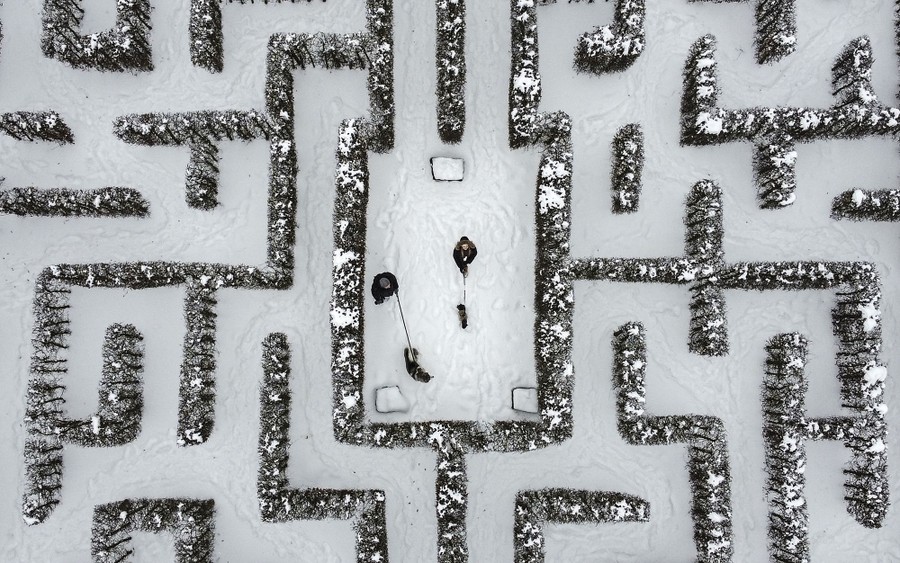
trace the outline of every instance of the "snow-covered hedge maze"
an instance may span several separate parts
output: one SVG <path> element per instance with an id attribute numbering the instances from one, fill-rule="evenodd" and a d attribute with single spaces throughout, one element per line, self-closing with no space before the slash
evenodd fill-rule
<path id="1" fill-rule="evenodd" d="M 645 14 L 645 0 L 617 0 L 613 25 L 598 26 L 594 31 L 582 34 L 578 40 L 575 51 L 575 67 L 578 71 L 597 74 L 627 69 L 642 54 L 645 43 L 644 22 Z"/>
<path id="2" fill-rule="evenodd" d="M 190 54 L 192 63 L 213 73 L 222 72 L 224 63 L 224 39 L 222 27 L 222 4 L 252 4 L 257 3 L 261 4 L 294 3 L 309 2 L 313 0 L 255 0 L 194 0 L 190 0 L 190 13 L 189 28 Z M 313 56 L 315 50 L 311 50 L 309 56 Z"/>
<path id="3" fill-rule="evenodd" d="M 174 542 L 175 563 L 209 563 L 214 561 L 214 523 L 215 501 L 183 498 L 149 499 L 143 498 L 126 500 L 97 506 L 94 511 L 91 546 L 94 561 L 98 563 L 115 563 L 128 560 L 134 551 L 130 546 L 131 532 L 140 531 L 157 533 L 164 532 L 172 534 Z"/>
<path id="4" fill-rule="evenodd" d="M 763 397 L 764 431 L 768 475 L 770 552 L 778 561 L 809 561 L 808 502 L 804 495 L 806 460 L 805 441 L 810 440 L 835 440 L 843 442 L 852 452 L 851 463 L 843 470 L 847 478 L 845 485 L 848 510 L 863 526 L 876 527 L 881 525 L 889 503 L 884 447 L 885 425 L 883 417 L 886 408 L 882 401 L 886 368 L 877 364 L 872 350 L 861 374 L 859 365 L 849 374 L 846 367 L 841 371 L 843 405 L 859 413 L 851 417 L 808 418 L 804 405 L 808 383 L 803 369 L 806 365 L 808 344 L 805 338 L 796 333 L 778 335 L 769 342 Z M 867 352 L 861 349 L 860 354 L 865 358 Z"/>
<path id="5" fill-rule="evenodd" d="M 470 459 L 480 453 L 526 454 L 560 446 L 575 437 L 575 284 L 661 284 L 682 286 L 689 292 L 688 351 L 718 363 L 730 354 L 727 302 L 736 292 L 817 291 L 834 298 L 831 320 L 843 415 L 814 418 L 806 413 L 808 340 L 798 332 L 776 334 L 766 346 L 761 408 L 768 512 L 769 556 L 773 561 L 810 561 L 809 505 L 805 496 L 807 441 L 838 441 L 850 452 L 843 469 L 846 511 L 866 529 L 884 526 L 890 504 L 887 464 L 886 375 L 882 354 L 881 281 L 878 265 L 865 259 L 726 261 L 723 187 L 716 178 L 694 178 L 684 185 L 684 254 L 658 257 L 578 256 L 571 249 L 577 124 L 570 113 L 542 109 L 537 8 L 557 0 L 510 0 L 508 147 L 540 153 L 534 183 L 533 360 L 538 412 L 502 420 L 401 420 L 372 417 L 365 379 L 366 300 L 372 272 L 367 262 L 370 192 L 369 153 L 387 153 L 395 148 L 393 0 L 365 0 L 366 30 L 354 33 L 274 33 L 267 38 L 263 108 L 118 114 L 111 129 L 116 141 L 144 147 L 177 147 L 190 152 L 184 181 L 186 206 L 206 216 L 218 210 L 222 143 L 262 141 L 269 143 L 265 260 L 250 264 L 145 260 L 43 264 L 34 281 L 30 365 L 25 387 L 22 515 L 29 526 L 45 523 L 62 502 L 66 449 L 124 446 L 136 442 L 144 423 L 145 346 L 141 323 L 110 322 L 105 332 L 96 407 L 88 417 L 73 418 L 65 407 L 74 314 L 91 314 L 76 301 L 83 290 L 181 288 L 184 325 L 174 443 L 201 453 L 216 429 L 219 311 L 224 290 L 286 291 L 294 286 L 298 169 L 295 75 L 311 69 L 366 72 L 368 107 L 364 115 L 343 116 L 336 134 L 332 235 L 330 319 L 331 425 L 338 447 L 430 451 L 434 458 L 435 549 L 439 563 L 469 562 Z M 781 208 L 796 200 L 796 143 L 900 135 L 900 109 L 880 103 L 871 84 L 872 43 L 863 35 L 846 46 L 833 64 L 833 107 L 758 107 L 734 110 L 720 108 L 715 37 L 707 34 L 692 44 L 684 67 L 679 122 L 680 145 L 700 147 L 741 141 L 753 143 L 753 169 L 761 208 Z M 648 355 L 644 325 L 635 319 L 612 333 L 616 437 L 630 447 L 684 445 L 696 560 L 711 563 L 731 562 L 740 552 L 736 543 L 728 418 L 717 413 L 656 416 L 645 413 Z M 401 503 L 383 488 L 298 488 L 289 477 L 293 380 L 292 358 L 307 351 L 267 327 L 262 347 L 256 487 L 258 518 L 264 525 L 310 520 L 352 521 L 356 562 L 388 562 L 391 503 Z M 81 71 L 151 73 L 151 0 L 116 0 L 115 28 L 84 36 L 82 0 L 43 0 L 41 48 L 45 56 Z M 133 531 L 172 533 L 176 562 L 210 562 L 228 556 L 214 553 L 216 505 L 213 499 L 150 498 L 145 494 L 94 507 L 90 554 L 97 563 L 128 561 Z M 651 523 L 650 502 L 634 493 L 541 485 L 507 494 L 515 563 L 544 561 L 547 524 Z M 81 190 L 25 186 L 0 190 L 0 215 L 40 218 L 147 221 L 154 210 L 139 190 L 123 186 Z M 466 0 L 435 0 L 437 135 L 444 144 L 461 143 L 466 123 Z M 645 51 L 645 0 L 615 0 L 613 22 L 578 36 L 571 67 L 587 79 L 628 70 Z M 190 63 L 213 75 L 225 69 L 224 10 L 253 10 L 227 4 L 300 3 L 304 0 L 187 0 Z M 615 123 L 611 149 L 612 214 L 637 214 L 642 197 L 646 122 Z M 797 27 L 793 0 L 755 0 L 757 62 L 774 63 L 795 51 Z M 0 131 L 15 141 L 74 144 L 74 133 L 55 110 L 0 113 Z M 854 190 L 834 198 L 831 217 L 875 221 L 900 221 L 899 190 Z"/>
<path id="6" fill-rule="evenodd" d="M 87 420 L 71 420 L 61 428 L 62 439 L 68 442 L 84 446 L 111 446 L 124 444 L 133 440 L 140 433 L 143 405 L 142 392 L 143 351 L 141 334 L 131 325 L 121 325 L 115 324 L 107 329 L 103 352 L 103 366 L 98 395 L 98 411 Z"/>
<path id="7" fill-rule="evenodd" d="M 522 101 L 510 109 L 510 123 L 521 122 L 522 126 L 510 125 L 511 144 L 538 145 L 542 149 L 535 196 L 537 238 L 542 241 L 543 249 L 535 258 L 535 363 L 537 372 L 540 413 L 539 421 L 509 420 L 487 424 L 462 421 L 440 421 L 385 424 L 366 422 L 364 391 L 364 326 L 363 303 L 366 294 L 365 251 L 366 214 L 369 186 L 367 153 L 372 144 L 366 120 L 353 119 L 343 122 L 338 139 L 334 236 L 332 307 L 332 354 L 334 429 L 337 440 L 350 444 L 391 448 L 432 448 L 438 453 L 436 486 L 439 561 L 468 561 L 466 534 L 467 485 L 465 456 L 482 452 L 528 451 L 562 442 L 572 435 L 572 409 L 571 320 L 573 308 L 572 281 L 567 263 L 568 248 L 572 154 L 570 119 L 563 113 L 538 114 L 531 98 L 517 96 L 517 72 L 515 58 L 510 99 Z M 519 48 L 536 41 L 530 17 L 513 17 L 513 38 L 520 38 Z M 533 14 L 534 6 L 531 2 L 512 2 L 514 16 L 520 10 Z M 586 493 L 581 498 L 601 503 L 611 497 Z M 524 548 L 517 539 L 517 551 Z"/>
<path id="8" fill-rule="evenodd" d="M 690 0 L 696 2 L 734 3 L 755 2 L 754 9 L 756 32 L 754 42 L 757 62 L 761 64 L 774 63 L 795 52 L 797 41 L 797 27 L 795 11 L 795 0 Z"/>
<path id="9" fill-rule="evenodd" d="M 42 49 L 47 57 L 58 59 L 76 68 L 118 72 L 123 71 L 144 72 L 153 70 L 150 40 L 150 24 L 151 4 L 149 0 L 116 0 L 116 21 L 113 30 L 85 35 L 79 33 L 84 15 L 82 0 L 44 0 Z"/>
<path id="10" fill-rule="evenodd" d="M 364 330 L 363 301 L 367 290 L 364 258 L 368 183 L 367 145 L 371 143 L 366 121 L 353 119 L 342 123 L 338 141 L 335 214 L 334 219 L 334 254 L 332 304 L 332 354 L 334 429 L 337 440 L 350 444 L 392 448 L 434 448 L 438 456 L 436 485 L 439 561 L 467 561 L 466 529 L 467 485 L 465 455 L 488 451 L 526 451 L 561 442 L 571 436 L 571 359 L 570 329 L 572 306 L 571 285 L 558 280 L 535 290 L 538 310 L 535 331 L 543 335 L 541 347 L 536 353 L 541 411 L 540 421 L 501 421 L 488 425 L 462 421 L 442 421 L 386 424 L 365 422 L 364 371 Z M 570 131 L 565 116 L 553 116 L 544 134 L 547 143 L 542 162 L 537 193 L 539 211 L 538 226 L 548 252 L 539 253 L 536 270 L 556 273 L 565 254 L 567 229 L 560 228 L 568 208 L 562 195 L 571 161 Z"/>
<path id="11" fill-rule="evenodd" d="M 684 87 L 681 109 L 681 141 L 683 145 L 705 146 L 746 140 L 754 144 L 754 163 L 760 206 L 766 208 L 779 208 L 795 202 L 795 143 L 834 139 L 857 139 L 873 136 L 894 136 L 900 133 L 900 108 L 885 106 L 877 98 L 871 85 L 872 53 L 870 39 L 862 36 L 848 44 L 837 58 L 832 69 L 832 93 L 838 100 L 832 107 L 822 109 L 801 107 L 763 107 L 729 110 L 717 106 L 719 91 L 715 53 L 716 43 L 714 36 L 706 35 L 694 43 L 684 71 Z"/>
<path id="12" fill-rule="evenodd" d="M 625 259 L 621 258 L 595 258 L 573 260 L 571 266 L 577 279 L 600 280 L 635 283 L 658 283 L 688 285 L 691 296 L 691 315 L 689 345 L 691 351 L 702 355 L 719 356 L 727 354 L 728 344 L 722 273 L 726 270 L 722 247 L 723 233 L 722 222 L 721 189 L 714 183 L 704 179 L 691 189 L 687 200 L 685 248 L 687 255 L 680 257 L 646 258 Z"/>
<path id="13" fill-rule="evenodd" d="M 260 432 L 258 448 L 260 463 L 257 480 L 257 490 L 260 511 L 265 522 L 285 522 L 293 520 L 353 519 L 356 532 L 357 562 L 387 561 L 387 536 L 385 518 L 385 493 L 378 490 L 301 489 L 291 488 L 286 475 L 289 461 L 291 392 L 290 387 L 290 351 L 286 336 L 282 334 L 270 334 L 263 343 L 263 381 L 260 391 Z"/>
<path id="14" fill-rule="evenodd" d="M 22 216 L 52 216 L 65 217 L 88 216 L 121 217 L 145 217 L 149 212 L 148 204 L 136 189 L 121 187 L 108 187 L 90 190 L 73 190 L 61 188 L 44 189 L 32 187 L 17 187 L 0 191 L 0 214 L 10 214 Z M 53 111 L 37 112 L 20 112 L 0 114 L 0 131 L 17 140 L 34 142 L 40 141 L 57 143 L 61 145 L 74 143 L 74 134 L 58 113 Z"/>
<path id="15" fill-rule="evenodd" d="M 217 205 L 219 177 L 219 148 L 217 143 L 225 141 L 264 139 L 269 140 L 276 135 L 273 124 L 268 121 L 264 113 L 260 111 L 226 111 L 222 112 L 192 112 L 184 114 L 159 114 L 129 115 L 118 118 L 113 128 L 119 138 L 128 143 L 152 146 L 189 146 L 190 154 L 186 175 L 186 201 L 189 206 L 200 209 L 211 209 Z"/>
<path id="16" fill-rule="evenodd" d="M 515 563 L 543 563 L 545 538 L 543 532 L 543 525 L 551 523 L 557 524 L 627 522 L 644 522 L 650 519 L 649 503 L 635 496 L 613 493 L 554 488 L 519 492 L 516 498 L 515 511 Z"/>
<path id="17" fill-rule="evenodd" d="M 46 268 L 36 286 L 34 348 L 27 420 L 31 437 L 26 446 L 27 487 L 23 508 L 27 522 L 38 524 L 49 516 L 61 493 L 63 427 L 71 425 L 64 420 L 64 381 L 68 328 L 70 287 L 94 287 L 139 289 L 178 285 L 186 287 L 184 352 L 179 397 L 178 444 L 185 446 L 205 443 L 214 427 L 216 292 L 222 288 L 285 289 L 293 283 L 293 261 L 296 161 L 293 133 L 293 70 L 319 64 L 328 68 L 360 68 L 372 63 L 373 71 L 369 81 L 374 115 L 382 118 L 372 129 L 373 144 L 389 147 L 393 138 L 390 119 L 393 109 L 390 91 L 390 2 L 370 0 L 369 33 L 357 35 L 275 35 L 270 42 L 266 94 L 266 111 L 203 111 L 174 114 L 147 114 L 122 116 L 115 121 L 115 133 L 125 142 L 146 145 L 188 145 L 192 150 L 187 172 L 187 204 L 206 210 L 216 205 L 217 168 L 215 143 L 225 140 L 267 139 L 270 143 L 270 167 L 268 209 L 267 262 L 263 266 L 162 262 L 63 264 Z M 124 436 L 94 445 L 122 443 Z M 110 408 L 101 401 L 101 414 Z M 42 130 L 38 126 L 19 131 Z"/>
<path id="18" fill-rule="evenodd" d="M 724 424 L 716 417 L 695 415 L 677 416 L 647 416 L 644 407 L 646 394 L 644 386 L 647 352 L 643 326 L 639 323 L 630 323 L 619 328 L 614 335 L 614 364 L 613 368 L 614 386 L 617 392 L 617 413 L 619 434 L 629 443 L 636 445 L 668 445 L 685 442 L 688 446 L 688 471 L 692 492 L 691 512 L 694 523 L 694 536 L 699 562 L 720 562 L 731 561 L 733 550 L 731 495 L 731 480 Z"/>

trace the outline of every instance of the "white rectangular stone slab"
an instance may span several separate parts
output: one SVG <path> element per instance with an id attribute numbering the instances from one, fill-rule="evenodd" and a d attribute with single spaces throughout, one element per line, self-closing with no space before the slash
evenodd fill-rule
<path id="1" fill-rule="evenodd" d="M 432 170 L 433 179 L 440 181 L 460 181 L 464 179 L 465 164 L 464 160 L 459 158 L 443 157 L 434 157 L 430 159 Z"/>
<path id="2" fill-rule="evenodd" d="M 518 411 L 537 414 L 539 411 L 536 387 L 517 387 L 512 389 L 512 408 Z"/>
<path id="3" fill-rule="evenodd" d="M 398 386 L 378 387 L 375 392 L 375 399 L 376 411 L 380 413 L 401 412 L 407 412 L 409 408 L 409 403 L 402 394 Z"/>

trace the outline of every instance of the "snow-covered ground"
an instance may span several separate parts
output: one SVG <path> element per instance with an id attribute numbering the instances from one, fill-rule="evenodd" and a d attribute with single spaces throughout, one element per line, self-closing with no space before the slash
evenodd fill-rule
<path id="1" fill-rule="evenodd" d="M 354 0 L 284 4 L 223 4 L 224 71 L 216 75 L 190 64 L 187 0 L 152 1 L 153 72 L 134 74 L 77 70 L 41 55 L 41 0 L 16 0 L 0 4 L 0 112 L 56 110 L 74 131 L 75 144 L 28 143 L 1 136 L 3 186 L 86 189 L 121 185 L 137 189 L 150 203 L 150 217 L 144 219 L 0 217 L 4 243 L 0 257 L 0 352 L 4 389 L 0 402 L 0 560 L 32 563 L 90 561 L 93 506 L 137 497 L 190 497 L 215 499 L 215 559 L 222 562 L 351 561 L 356 557 L 350 521 L 262 522 L 256 491 L 262 343 L 268 333 L 285 332 L 293 350 L 290 480 L 292 486 L 385 490 L 390 560 L 407 563 L 438 560 L 434 452 L 424 449 L 368 449 L 338 443 L 333 435 L 330 315 L 335 158 L 339 123 L 369 112 L 365 71 L 316 69 L 294 72 L 298 164 L 294 286 L 288 290 L 220 290 L 218 297 L 215 428 L 207 444 L 184 448 L 175 443 L 183 332 L 183 287 L 144 290 L 76 289 L 73 293 L 65 411 L 70 418 L 88 418 L 96 409 L 104 330 L 112 323 L 133 323 L 143 334 L 146 347 L 143 426 L 138 438 L 125 446 L 108 448 L 65 447 L 62 501 L 46 522 L 28 527 L 23 521 L 25 413 L 36 275 L 52 264 L 156 260 L 261 264 L 265 261 L 268 142 L 221 142 L 220 205 L 211 211 L 188 208 L 183 197 L 188 149 L 125 144 L 113 132 L 114 118 L 132 113 L 265 108 L 266 44 L 273 32 L 357 32 L 366 29 L 365 2 Z M 725 261 L 815 260 L 872 262 L 881 276 L 882 363 L 889 369 L 886 391 L 890 496 L 896 506 L 900 481 L 891 457 L 899 447 L 900 399 L 890 376 L 900 363 L 900 261 L 896 224 L 831 219 L 831 200 L 848 189 L 897 189 L 900 170 L 896 139 L 831 140 L 797 145 L 797 200 L 784 209 L 764 210 L 757 206 L 750 143 L 685 148 L 679 144 L 683 70 L 692 44 L 704 34 L 716 35 L 720 107 L 831 106 L 831 65 L 847 43 L 865 34 L 873 41 L 873 89 L 884 105 L 896 106 L 900 77 L 893 3 L 885 0 L 855 3 L 797 0 L 797 51 L 778 63 L 760 66 L 754 59 L 754 3 L 647 1 L 645 50 L 629 70 L 600 76 L 575 73 L 572 56 L 578 36 L 613 21 L 614 2 L 554 4 L 537 8 L 544 111 L 565 110 L 573 120 L 572 256 L 578 258 L 683 256 L 685 198 L 695 182 L 711 178 L 723 188 Z M 437 135 L 434 2 L 394 0 L 395 149 L 370 156 L 366 276 L 389 269 L 397 275 L 411 339 L 434 381 L 415 383 L 405 372 L 401 352 L 406 343 L 395 298 L 377 307 L 365 296 L 366 416 L 373 422 L 524 419 L 510 407 L 511 389 L 536 385 L 534 326 L 535 188 L 540 151 L 509 148 L 510 1 L 468 0 L 466 20 L 466 130 L 460 145 L 444 145 Z M 683 286 L 578 281 L 575 286 L 573 436 L 561 444 L 526 453 L 481 453 L 467 456 L 469 561 L 513 561 L 514 502 L 518 491 L 555 487 L 629 493 L 650 502 L 649 523 L 546 525 L 546 561 L 678 562 L 695 560 L 686 446 L 630 446 L 619 436 L 612 376 L 614 330 L 628 322 L 641 321 L 647 330 L 646 412 L 654 414 L 703 414 L 725 422 L 732 481 L 734 561 L 768 560 L 762 396 L 766 342 L 778 333 L 798 331 L 810 339 L 808 411 L 813 418 L 842 414 L 831 320 L 835 291 L 725 291 L 730 354 L 711 358 L 688 352 L 689 291 Z M 809 442 L 806 484 L 812 561 L 900 561 L 900 514 L 892 506 L 880 529 L 864 529 L 845 510 L 842 468 L 850 455 L 838 442 Z M 611 143 L 616 132 L 630 122 L 642 125 L 646 155 L 639 211 L 619 216 L 611 212 Z M 463 332 L 455 314 L 464 289 L 450 252 L 462 234 L 474 240 L 480 251 L 465 285 L 470 327 Z M 167 561 L 175 558 L 170 536 L 135 532 L 133 561 Z M 85 0 L 84 33 L 110 28 L 116 14 L 113 0 Z M 434 182 L 428 160 L 435 155 L 463 158 L 467 168 L 462 182 Z M 374 390 L 397 385 L 410 405 L 407 413 L 375 413 Z"/>

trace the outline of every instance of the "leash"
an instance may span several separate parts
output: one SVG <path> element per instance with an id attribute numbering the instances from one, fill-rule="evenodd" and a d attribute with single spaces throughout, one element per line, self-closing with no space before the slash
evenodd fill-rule
<path id="1" fill-rule="evenodd" d="M 396 295 L 402 322 L 407 339 L 410 352 L 415 362 L 417 362 L 416 352 L 411 343 L 410 337 L 404 315 L 401 300 L 400 302 L 399 291 L 396 291 L 395 294 Z"/>
<path id="2" fill-rule="evenodd" d="M 467 287 L 466 282 L 467 276 L 463 275 L 464 290 L 463 299 L 463 305 L 465 306 L 467 303 L 466 299 L 467 295 Z"/>

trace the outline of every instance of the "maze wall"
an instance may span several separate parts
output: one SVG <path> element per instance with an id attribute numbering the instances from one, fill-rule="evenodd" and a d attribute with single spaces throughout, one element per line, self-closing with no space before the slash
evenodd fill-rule
<path id="1" fill-rule="evenodd" d="M 183 562 L 261 560 L 415 561 L 423 556 L 443 562 L 491 560 L 544 561 L 565 529 L 600 538 L 576 554 L 596 560 L 656 560 L 670 542 L 699 562 L 725 562 L 757 557 L 793 562 L 820 560 L 827 530 L 872 562 L 900 556 L 893 497 L 900 487 L 889 463 L 891 400 L 888 359 L 895 359 L 895 263 L 881 259 L 897 236 L 883 224 L 900 219 L 900 194 L 889 187 L 803 185 L 805 149 L 835 142 L 891 143 L 900 131 L 900 105 L 878 96 L 873 40 L 864 34 L 839 45 L 803 35 L 802 17 L 814 2 L 685 3 L 676 8 L 642 0 L 603 3 L 520 0 L 494 3 L 510 49 L 500 56 L 507 86 L 501 150 L 535 155 L 529 208 L 512 219 L 533 228 L 534 252 L 532 346 L 538 412 L 499 420 L 421 419 L 386 421 L 372 416 L 374 399 L 365 386 L 368 284 L 383 265 L 371 262 L 367 229 L 386 227 L 370 215 L 371 160 L 389 156 L 408 140 L 396 133 L 408 110 L 395 103 L 404 59 L 394 46 L 408 30 L 396 24 L 397 14 L 425 13 L 434 64 L 428 126 L 441 151 L 465 150 L 481 98 L 466 92 L 480 61 L 466 43 L 487 30 L 484 7 L 460 0 L 360 2 L 179 0 L 164 8 L 153 0 L 31 0 L 1 9 L 0 69 L 13 93 L 0 99 L 3 165 L 16 180 L 0 187 L 0 212 L 7 244 L 5 356 L 7 388 L 4 448 L 14 462 L 4 473 L 4 559 L 113 562 L 167 557 Z M 823 106 L 743 104 L 713 28 L 690 36 L 707 14 L 749 32 L 752 64 L 777 82 L 808 39 L 835 49 L 820 57 L 831 73 L 831 102 Z M 830 322 L 807 335 L 792 322 L 773 327 L 747 359 L 731 304 L 749 294 L 772 300 L 775 311 L 788 294 L 811 295 L 830 312 Z M 744 252 L 733 208 L 790 240 L 792 223 L 822 209 L 802 202 L 822 199 L 827 212 L 810 223 L 852 242 L 787 258 L 778 252 Z M 659 415 L 658 369 L 675 381 L 695 376 L 667 364 L 672 350 L 731 384 L 744 377 L 756 382 L 755 394 L 694 402 Z M 604 88 L 632 90 L 645 108 L 661 97 L 643 61 L 673 51 L 679 89 L 665 119 L 623 109 L 604 114 L 608 135 L 598 142 L 580 104 L 605 107 Z M 315 119 L 306 88 L 317 82 L 339 81 L 360 111 L 329 115 L 328 153 L 307 165 L 297 140 Z M 564 36 L 575 104 L 542 101 L 545 84 L 540 47 L 562 27 L 555 18 L 568 10 L 597 19 Z M 587 216 L 622 225 L 667 220 L 679 230 L 674 252 L 590 242 Z M 694 159 L 746 161 L 747 187 L 706 172 L 661 188 L 659 144 L 664 141 Z M 683 308 L 662 336 L 658 319 L 639 308 L 625 318 L 589 296 L 622 287 L 679 294 Z M 659 469 L 686 491 L 677 509 L 667 508 L 665 484 L 635 479 L 635 461 L 665 449 L 681 462 Z M 602 208 L 589 208 L 579 194 L 601 191 L 578 175 L 581 164 L 603 170 Z M 747 459 L 737 436 L 754 436 L 758 482 L 745 480 Z M 812 467 L 807 454 L 822 443 L 840 452 L 826 470 Z M 265 37 L 247 63 L 240 43 L 246 30 Z M 331 183 L 315 188 L 306 168 L 329 168 Z M 159 477 L 127 477 L 140 463 L 160 464 Z M 620 529 L 635 543 L 613 549 L 602 543 Z M 678 193 L 681 208 L 659 210 L 662 191 Z M 326 212 L 309 208 L 316 188 L 332 199 Z M 513 489 L 492 492 L 484 472 L 494 472 Z M 581 337 L 589 318 L 602 318 L 608 327 Z M 808 369 L 813 351 L 827 360 L 825 374 Z M 114 102 L 100 110 L 89 100 L 96 90 Z M 17 59 L 39 61 L 38 80 Z M 823 475 L 841 489 L 811 488 Z M 115 319 L 86 337 L 78 329 Z M 679 33 L 665 23 L 694 17 Z M 678 36 L 685 48 L 656 43 Z M 824 393 L 810 382 L 832 378 Z M 100 360 L 82 361 L 92 345 Z M 166 326 L 152 326 L 156 307 Z M 140 298 L 145 313 L 127 311 Z"/>

